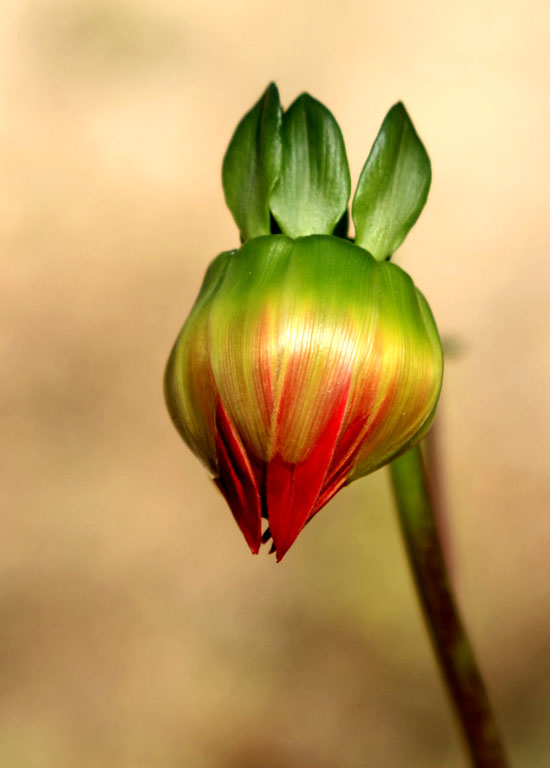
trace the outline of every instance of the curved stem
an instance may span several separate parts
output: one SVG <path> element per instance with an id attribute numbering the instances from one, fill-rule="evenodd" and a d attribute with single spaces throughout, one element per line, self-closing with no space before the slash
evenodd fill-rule
<path id="1" fill-rule="evenodd" d="M 439 541 L 433 514 L 428 481 L 420 450 L 416 447 L 394 461 L 390 466 L 394 492 L 408 555 L 426 622 L 438 661 L 457 713 L 469 750 L 473 767 L 478 768 L 507 768 L 508 765 L 491 710 L 486 690 L 454 598 Z"/>

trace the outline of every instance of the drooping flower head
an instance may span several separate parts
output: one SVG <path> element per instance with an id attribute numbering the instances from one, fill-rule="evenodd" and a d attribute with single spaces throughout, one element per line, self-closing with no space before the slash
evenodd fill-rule
<path id="1" fill-rule="evenodd" d="M 429 161 L 402 104 L 389 112 L 361 175 L 353 205 L 356 243 L 331 233 L 341 231 L 349 197 L 349 173 L 341 132 L 328 110 L 305 94 L 282 115 L 276 89 L 273 84 L 237 128 L 224 161 L 223 179 L 227 202 L 241 231 L 242 247 L 218 255 L 207 271 L 201 291 L 170 355 L 165 378 L 166 401 L 173 421 L 192 451 L 203 461 L 226 500 L 253 553 L 270 536 L 279 561 L 307 522 L 346 484 L 386 464 L 420 439 L 433 419 L 442 380 L 442 352 L 438 334 L 429 306 L 408 275 L 387 260 L 418 216 L 426 198 L 430 179 Z"/>

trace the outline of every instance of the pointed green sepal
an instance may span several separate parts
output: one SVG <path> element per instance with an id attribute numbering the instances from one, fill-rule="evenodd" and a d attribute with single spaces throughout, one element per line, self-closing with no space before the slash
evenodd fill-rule
<path id="1" fill-rule="evenodd" d="M 275 84 L 271 83 L 255 106 L 246 114 L 237 127 L 225 155 L 222 170 L 222 181 L 226 202 L 240 231 L 243 240 L 270 233 L 269 196 L 279 176 L 281 161 L 281 137 L 280 133 L 282 113 L 278 91 Z"/>
<path id="2" fill-rule="evenodd" d="M 293 238 L 313 234 L 331 234 L 347 208 L 350 192 L 350 174 L 343 137 L 337 122 L 327 108 L 307 94 L 302 94 L 283 115 L 282 130 L 282 165 L 280 178 L 271 196 L 270 208 L 283 233 Z"/>
<path id="3" fill-rule="evenodd" d="M 399 102 L 391 108 L 385 118 L 360 176 L 352 207 L 352 214 L 356 232 L 356 243 L 370 252 L 380 261 L 392 255 L 401 244 L 421 213 L 426 201 L 431 181 L 431 164 L 426 151 L 416 132 L 404 105 Z"/>

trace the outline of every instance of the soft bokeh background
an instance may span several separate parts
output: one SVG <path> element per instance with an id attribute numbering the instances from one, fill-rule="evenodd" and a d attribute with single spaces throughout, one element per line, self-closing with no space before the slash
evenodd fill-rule
<path id="1" fill-rule="evenodd" d="M 515 766 L 545 768 L 550 758 L 550 536 L 548 455 L 550 367 L 548 234 L 550 15 L 545 2 L 363 2 L 214 0 L 3 0 L 0 17 L 0 183 L 2 419 L 2 552 L 0 582 L 0 764 L 12 768 L 320 768 L 459 768 L 464 758 L 411 586 L 384 471 L 347 489 L 311 524 L 279 567 L 264 553 L 253 559 L 222 500 L 169 423 L 162 400 L 161 376 L 169 348 L 190 307 L 209 259 L 238 240 L 222 197 L 220 161 L 235 124 L 273 78 L 286 104 L 305 89 L 327 104 L 342 125 L 355 180 L 386 110 L 403 98 L 433 159 L 434 179 L 427 209 L 397 256 L 429 299 L 443 334 L 459 341 L 459 353 L 448 362 L 439 423 L 448 505 L 447 537 L 457 589 Z"/>

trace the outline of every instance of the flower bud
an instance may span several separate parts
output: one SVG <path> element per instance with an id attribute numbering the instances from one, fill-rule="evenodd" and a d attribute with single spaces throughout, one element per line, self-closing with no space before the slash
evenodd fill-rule
<path id="1" fill-rule="evenodd" d="M 402 104 L 395 104 L 386 117 L 360 176 L 352 207 L 356 236 L 355 244 L 346 239 L 350 176 L 342 133 L 328 109 L 304 93 L 284 114 L 273 83 L 237 127 L 224 160 L 222 178 L 226 200 L 244 241 L 240 249 L 222 253 L 210 265 L 194 307 L 173 348 L 165 375 L 165 396 L 173 422 L 193 452 L 202 460 L 227 502 L 251 550 L 255 553 L 270 536 L 280 561 L 304 526 L 343 486 L 391 461 L 421 438 L 433 420 L 442 380 L 442 353 L 438 333 L 428 305 L 405 272 L 388 261 L 425 206 L 431 175 L 429 159 Z M 262 518 L 269 525 L 262 535 Z"/>
<path id="2" fill-rule="evenodd" d="M 198 299 L 172 351 L 166 374 L 166 399 L 174 423 L 193 452 L 203 461 L 226 499 L 252 551 L 257 554 L 262 540 L 261 521 L 266 517 L 279 561 L 305 524 L 341 487 L 389 462 L 420 438 L 432 420 L 442 380 L 442 355 L 438 333 L 428 305 L 405 272 L 391 263 L 376 261 L 367 251 L 342 239 L 318 234 L 293 240 L 281 234 L 250 239 L 239 250 L 221 254 L 209 267 Z"/>

